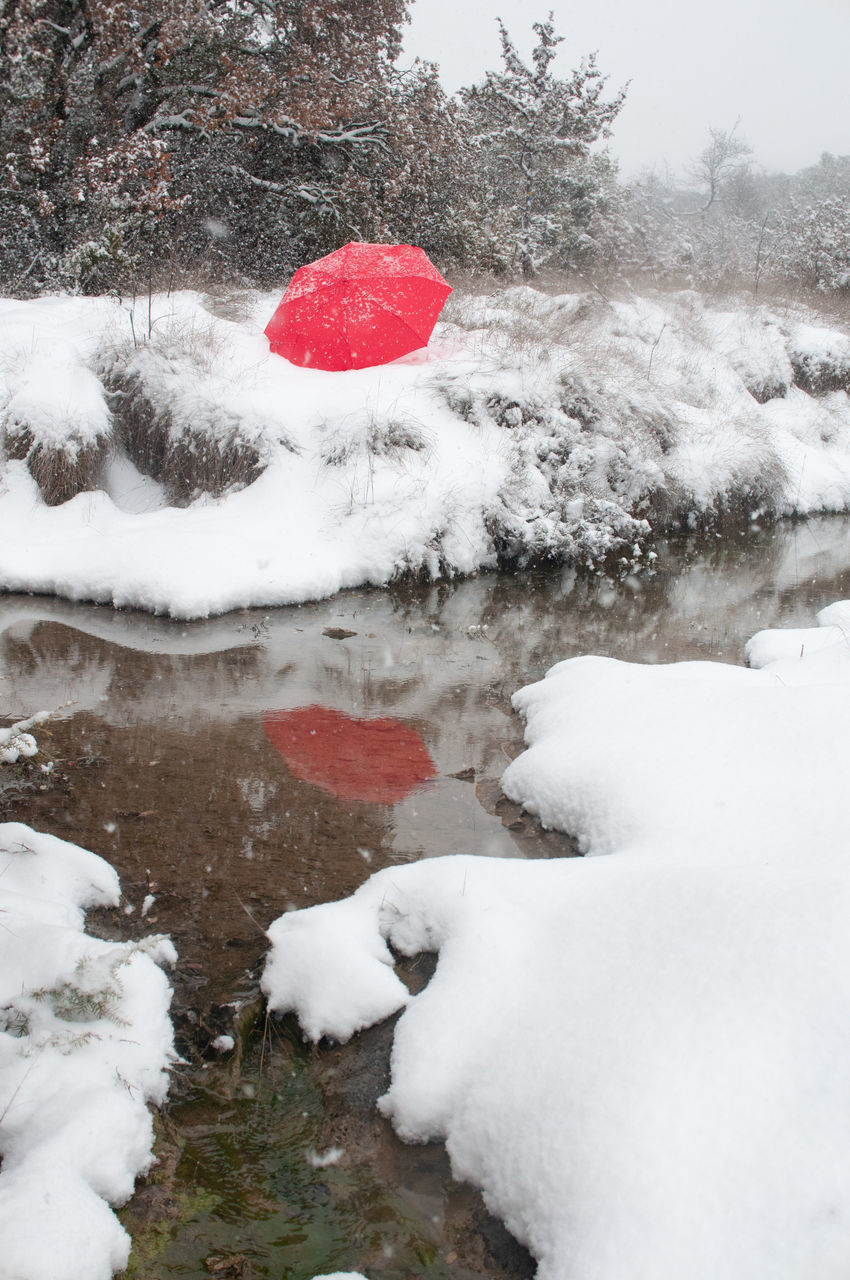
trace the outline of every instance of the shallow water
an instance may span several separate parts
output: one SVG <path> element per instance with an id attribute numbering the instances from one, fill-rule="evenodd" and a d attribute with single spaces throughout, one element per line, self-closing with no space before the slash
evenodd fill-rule
<path id="1" fill-rule="evenodd" d="M 468 1189 L 453 1186 L 440 1148 L 404 1148 L 374 1113 L 374 1101 L 385 1086 L 390 1029 L 376 1029 L 346 1048 L 305 1049 L 291 1026 L 259 1028 L 236 1054 L 220 1059 L 209 1044 L 234 1023 L 234 1002 L 255 1000 L 266 927 L 281 911 L 348 894 L 375 869 L 417 857 L 462 852 L 511 857 L 573 854 L 567 838 L 546 832 L 499 797 L 498 778 L 522 745 L 522 727 L 510 710 L 509 695 L 562 658 L 589 651 L 647 663 L 699 657 L 739 663 L 746 638 L 765 626 L 808 625 L 818 608 L 850 594 L 850 521 L 833 518 L 666 547 L 652 573 L 617 584 L 559 572 L 485 576 L 455 584 L 351 592 L 330 601 L 267 613 L 255 610 L 192 624 L 33 597 L 0 597 L 0 712 L 11 719 L 41 708 L 61 708 L 39 741 L 56 768 L 44 791 L 7 784 L 0 790 L 0 812 L 92 848 L 117 866 L 126 897 L 120 909 L 91 918 L 92 928 L 121 937 L 169 931 L 178 945 L 175 1014 L 188 1063 L 178 1076 L 160 1140 L 160 1179 L 137 1195 L 126 1217 L 141 1246 L 135 1274 L 149 1276 L 311 1276 L 315 1271 L 358 1268 L 389 1276 L 518 1276 L 532 1267 Z M 342 1152 L 326 1165 L 314 1153 Z"/>

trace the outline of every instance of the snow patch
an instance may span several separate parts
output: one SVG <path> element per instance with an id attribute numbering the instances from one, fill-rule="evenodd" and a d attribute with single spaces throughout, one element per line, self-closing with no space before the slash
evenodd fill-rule
<path id="1" fill-rule="evenodd" d="M 174 1056 L 168 1009 L 172 993 L 160 965 L 174 963 L 177 954 L 166 937 L 150 937 L 138 943 L 109 943 L 84 934 L 84 908 L 119 903 L 119 884 L 114 870 L 99 857 L 67 842 L 16 823 L 0 824 L 0 1237 L 3 1241 L 2 1274 L 32 1280 L 106 1280 L 127 1264 L 130 1241 L 108 1206 L 122 1203 L 131 1195 L 135 1178 L 150 1168 L 153 1127 L 147 1104 L 165 1100 L 168 1067 Z"/>

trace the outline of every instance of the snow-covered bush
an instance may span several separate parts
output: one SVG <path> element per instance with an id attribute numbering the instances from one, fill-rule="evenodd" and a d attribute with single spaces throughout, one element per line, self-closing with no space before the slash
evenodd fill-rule
<path id="1" fill-rule="evenodd" d="M 597 564 L 605 558 L 581 553 L 595 542 L 628 563 L 645 552 L 650 529 L 745 518 L 750 511 L 779 512 L 784 499 L 787 469 L 752 401 L 789 386 L 793 372 L 776 322 L 747 310 L 718 315 L 693 293 L 612 303 L 590 294 L 550 297 L 526 288 L 506 290 L 497 299 L 461 299 L 450 314 L 480 338 L 489 357 L 498 352 L 500 372 L 485 364 L 480 379 L 491 390 L 476 395 L 478 377 L 465 382 L 463 415 L 477 421 L 488 414 L 505 427 L 512 427 L 513 477 L 501 522 L 531 546 L 542 528 L 526 507 L 539 502 L 540 484 L 530 473 L 526 436 L 534 436 L 532 467 L 540 472 L 553 501 L 560 506 L 569 526 L 551 538 L 575 562 Z M 461 392 L 449 385 L 446 401 Z"/>
<path id="2" fill-rule="evenodd" d="M 813 203 L 794 208 L 788 219 L 782 246 L 782 263 L 788 274 L 825 293 L 850 290 L 850 212 L 846 193 L 842 196 L 833 195 Z"/>
<path id="3" fill-rule="evenodd" d="M 787 345 L 796 384 L 810 394 L 820 396 L 836 391 L 850 391 L 850 337 L 843 333 L 800 322 L 789 325 Z"/>
<path id="4" fill-rule="evenodd" d="M 706 313 L 705 322 L 713 343 L 739 376 L 750 393 L 761 405 L 774 398 L 786 395 L 794 380 L 794 371 L 787 349 L 787 340 L 776 317 L 764 309 L 739 307 L 735 310 L 713 308 Z"/>

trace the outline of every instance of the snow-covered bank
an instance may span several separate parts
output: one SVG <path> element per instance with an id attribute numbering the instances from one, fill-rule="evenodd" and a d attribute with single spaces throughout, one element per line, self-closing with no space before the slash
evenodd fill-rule
<path id="1" fill-rule="evenodd" d="M 715 1280 L 719 1276 L 798 1280 L 803 1274 L 839 1280 L 850 1268 L 850 1018 L 850 873 L 846 834 L 847 718 L 850 713 L 849 604 L 823 610 L 816 630 L 761 634 L 750 643 L 751 670 L 699 662 L 651 668 L 594 658 L 571 659 L 516 697 L 528 723 L 529 749 L 508 768 L 504 788 L 545 817 L 579 835 L 594 858 L 532 863 L 459 856 L 381 870 L 348 900 L 285 915 L 274 923 L 264 985 L 272 1009 L 296 1011 L 307 1035 L 343 1038 L 398 1009 L 390 1088 L 380 1105 L 405 1139 L 446 1141 L 455 1174 L 482 1186 L 488 1205 L 536 1255 L 543 1280 Z M 413 998 L 393 972 L 391 947 L 404 954 L 438 951 L 436 976 Z"/>
<path id="2" fill-rule="evenodd" d="M 673 860 L 796 863 L 800 858 L 844 860 L 849 854 L 845 838 L 847 753 L 841 729 L 850 713 L 850 604 L 841 603 L 820 611 L 817 628 L 758 634 L 747 649 L 755 669 L 698 662 L 651 666 L 594 657 L 573 658 L 550 669 L 545 679 L 516 693 L 512 703 L 526 721 L 526 751 L 508 767 L 501 781 L 505 793 L 551 826 L 573 833 L 587 854 L 663 854 Z"/>
<path id="3" fill-rule="evenodd" d="M 0 1267 L 0 1274 L 9 1280 L 106 1280 L 127 1264 L 130 1240 L 108 1206 L 124 1202 L 131 1194 L 135 1177 L 150 1168 L 153 1127 L 146 1103 L 163 1101 L 167 1087 L 166 1071 L 174 1055 L 169 1017 L 170 987 L 159 965 L 176 959 L 172 945 L 164 937 L 152 937 L 140 943 L 108 943 L 84 934 L 84 907 L 117 903 L 120 891 L 115 871 L 102 859 L 74 845 L 16 823 L 0 824 Z"/>
<path id="4" fill-rule="evenodd" d="M 278 299 L 269 295 L 242 298 L 239 308 L 187 293 L 129 302 L 63 297 L 0 303 L 0 513 L 0 587 L 129 605 L 190 619 L 250 604 L 274 605 L 330 595 L 347 586 L 385 582 L 409 569 L 436 575 L 551 556 L 584 567 L 641 565 L 659 529 L 723 518 L 850 509 L 850 339 L 805 310 L 717 309 L 693 293 L 609 303 L 588 295 L 549 296 L 521 287 L 488 297 L 453 300 L 428 349 L 380 368 L 336 373 L 298 368 L 269 352 L 262 330 Z"/>

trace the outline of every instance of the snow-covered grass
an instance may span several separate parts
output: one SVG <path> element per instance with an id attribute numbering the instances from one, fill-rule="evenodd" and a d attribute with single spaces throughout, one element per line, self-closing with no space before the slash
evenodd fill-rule
<path id="1" fill-rule="evenodd" d="M 136 1176 L 150 1168 L 153 1131 L 147 1104 L 163 1101 L 167 1086 L 166 1071 L 174 1055 L 168 1011 L 171 990 L 159 964 L 173 962 L 176 956 L 168 939 L 153 936 L 139 943 L 109 943 L 84 934 L 84 908 L 117 903 L 120 891 L 115 871 L 95 854 L 17 823 L 0 824 L 0 1274 L 14 1280 L 106 1280 L 127 1264 L 129 1239 L 108 1206 L 128 1199 Z"/>
<path id="2" fill-rule="evenodd" d="M 217 496 L 252 483 L 270 462 L 274 448 L 288 445 L 285 431 L 276 424 L 274 408 L 262 402 L 254 368 L 245 358 L 243 344 L 235 344 L 225 325 L 207 315 L 197 294 L 181 294 L 174 297 L 172 310 L 162 317 L 146 342 L 126 341 L 101 353 L 101 368 L 113 406 L 116 444 L 141 473 L 161 483 L 171 501 L 183 506 L 205 493 Z"/>
<path id="3" fill-rule="evenodd" d="M 633 571 L 646 561 L 654 536 L 668 527 L 850 509 L 850 338 L 806 308 L 716 307 L 692 292 L 610 302 L 589 293 L 552 297 L 525 287 L 451 299 L 428 348 L 380 368 L 334 373 L 298 368 L 270 353 L 262 331 L 278 296 L 248 294 L 237 309 L 196 293 L 156 295 L 140 306 L 118 300 L 62 297 L 0 302 L 0 586 L 143 607 L 188 619 L 251 604 L 292 603 L 414 571 L 436 576 L 551 557 L 588 569 Z"/>
<path id="4" fill-rule="evenodd" d="M 342 1039 L 399 1009 L 389 1090 L 379 1104 L 405 1140 L 445 1140 L 455 1175 L 481 1186 L 488 1205 L 534 1253 L 542 1280 L 716 1280 L 720 1276 L 773 1280 L 843 1280 L 850 1268 L 850 876 L 846 831 L 847 721 L 850 714 L 850 602 L 822 611 L 818 628 L 759 634 L 748 646 L 751 669 L 701 662 L 648 667 L 595 657 L 570 659 L 515 696 L 526 722 L 528 748 L 506 771 L 503 788 L 546 821 L 578 836 L 588 857 L 534 862 L 456 856 L 381 870 L 350 899 L 284 915 L 269 929 L 273 947 L 262 982 L 272 1009 L 296 1011 L 307 1036 Z M 438 951 L 437 973 L 413 998 L 396 975 L 391 952 Z"/>
<path id="5" fill-rule="evenodd" d="M 0 346 L 0 445 L 9 459 L 25 461 L 44 501 L 55 506 L 72 498 L 79 491 L 96 488 L 107 454 L 111 430 L 111 418 L 104 387 L 88 362 L 95 348 L 98 325 L 106 322 L 112 311 L 110 304 L 97 299 L 87 308 L 88 324 L 78 333 L 76 303 L 69 299 L 45 299 L 29 303 L 4 302 Z"/>

